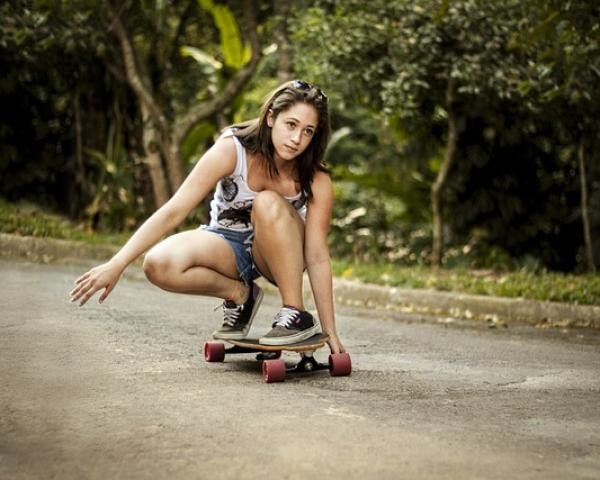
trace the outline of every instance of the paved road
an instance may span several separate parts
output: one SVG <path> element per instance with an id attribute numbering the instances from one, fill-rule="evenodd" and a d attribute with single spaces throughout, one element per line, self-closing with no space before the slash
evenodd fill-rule
<path id="1" fill-rule="evenodd" d="M 81 309 L 68 304 L 67 293 L 80 268 L 0 262 L 0 479 L 169 478 L 250 479 L 268 477 L 287 479 L 324 478 L 341 479 L 456 478 L 598 479 L 600 475 L 600 336 L 596 333 L 519 328 L 497 329 L 438 324 L 413 317 L 343 309 L 337 315 L 341 333 L 356 367 L 351 377 L 331 378 L 326 372 L 268 385 L 262 382 L 258 364 L 249 357 L 238 357 L 221 364 L 204 363 L 199 349 L 219 320 L 215 300 L 164 293 L 145 282 L 125 277 L 104 306 L 94 303 Z M 257 318 L 258 330 L 266 331 L 278 300 L 268 295 Z"/>

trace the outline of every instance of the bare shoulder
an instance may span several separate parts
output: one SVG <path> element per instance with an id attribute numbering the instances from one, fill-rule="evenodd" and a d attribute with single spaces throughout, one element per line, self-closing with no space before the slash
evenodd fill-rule
<path id="1" fill-rule="evenodd" d="M 237 155 L 235 142 L 233 136 L 220 136 L 209 150 L 207 153 L 215 154 L 223 158 L 231 159 L 235 159 Z"/>
<path id="2" fill-rule="evenodd" d="M 229 175 L 234 171 L 237 159 L 237 154 L 234 139 L 230 136 L 220 136 L 215 142 L 205 153 L 195 166 L 204 176 L 208 170 L 217 173 L 217 179 Z"/>
<path id="3" fill-rule="evenodd" d="M 231 135 L 226 136 L 222 135 L 217 138 L 212 148 L 217 149 L 223 153 L 230 153 L 235 154 L 236 150 L 234 137 Z"/>

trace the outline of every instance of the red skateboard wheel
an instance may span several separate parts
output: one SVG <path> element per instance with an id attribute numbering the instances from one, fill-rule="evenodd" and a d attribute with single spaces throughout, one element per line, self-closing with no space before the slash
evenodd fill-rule
<path id="1" fill-rule="evenodd" d="M 263 378 L 266 383 L 281 382 L 285 380 L 286 371 L 286 367 L 284 359 L 274 359 L 272 360 L 264 360 L 262 366 Z"/>
<path id="2" fill-rule="evenodd" d="M 347 376 L 351 374 L 352 369 L 351 358 L 348 353 L 341 353 L 337 354 L 331 354 L 329 357 L 329 368 L 331 376 Z"/>
<path id="3" fill-rule="evenodd" d="M 223 362 L 225 357 L 225 344 L 218 342 L 205 342 L 204 347 L 204 351 L 205 361 L 210 362 Z"/>

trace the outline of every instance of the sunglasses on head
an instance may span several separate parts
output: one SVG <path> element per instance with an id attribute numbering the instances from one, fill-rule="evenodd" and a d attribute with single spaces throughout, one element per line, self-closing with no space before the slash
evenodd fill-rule
<path id="1" fill-rule="evenodd" d="M 291 84 L 293 88 L 303 91 L 310 91 L 311 89 L 315 89 L 317 93 L 317 98 L 323 102 L 327 102 L 327 97 L 323 91 L 319 88 L 303 80 L 295 79 Z"/>

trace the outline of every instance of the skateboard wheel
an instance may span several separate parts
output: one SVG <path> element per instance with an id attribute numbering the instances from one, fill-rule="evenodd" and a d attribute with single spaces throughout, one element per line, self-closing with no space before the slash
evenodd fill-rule
<path id="1" fill-rule="evenodd" d="M 347 376 L 351 374 L 352 369 L 351 358 L 348 353 L 341 353 L 337 354 L 331 354 L 329 357 L 329 368 L 331 376 Z"/>
<path id="2" fill-rule="evenodd" d="M 223 362 L 225 357 L 225 346 L 223 343 L 215 342 L 205 342 L 204 347 L 204 357 L 207 362 Z"/>
<path id="3" fill-rule="evenodd" d="M 281 382 L 285 380 L 286 371 L 286 367 L 284 359 L 275 359 L 273 360 L 265 360 L 262 365 L 263 378 L 266 383 Z"/>

